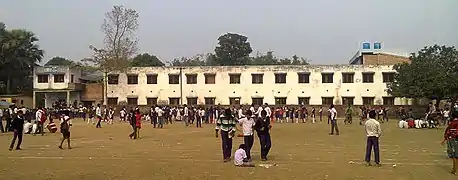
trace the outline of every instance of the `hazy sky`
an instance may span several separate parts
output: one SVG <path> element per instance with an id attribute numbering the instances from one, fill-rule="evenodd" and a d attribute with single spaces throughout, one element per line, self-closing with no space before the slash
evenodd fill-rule
<path id="1" fill-rule="evenodd" d="M 0 19 L 10 28 L 24 28 L 33 31 L 40 39 L 39 45 L 46 51 L 44 62 L 55 56 L 60 56 L 77 60 L 90 56 L 89 44 L 101 46 L 103 37 L 100 27 L 103 21 L 105 12 L 110 11 L 113 5 L 120 5 L 137 10 L 140 16 L 139 22 L 140 26 L 138 33 L 140 52 L 152 53 L 164 61 L 183 56 L 191 56 L 202 53 L 213 52 L 219 36 L 228 32 L 240 33 L 247 36 L 253 48 L 253 54 L 273 50 L 275 55 L 282 57 L 289 57 L 295 54 L 305 57 L 315 64 L 345 64 L 356 53 L 362 41 L 379 41 L 383 43 L 383 49 L 390 52 L 405 53 L 416 51 L 425 46 L 433 43 L 458 46 L 458 0 L 72 0 L 0 0 Z"/>

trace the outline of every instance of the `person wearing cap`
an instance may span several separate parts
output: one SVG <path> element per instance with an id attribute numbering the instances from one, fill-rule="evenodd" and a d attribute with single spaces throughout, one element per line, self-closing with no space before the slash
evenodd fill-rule
<path id="1" fill-rule="evenodd" d="M 218 132 L 219 130 L 221 134 L 222 144 L 223 158 L 224 162 L 228 162 L 231 160 L 232 144 L 233 139 L 231 138 L 234 136 L 236 129 L 236 123 L 237 125 L 236 119 L 232 114 L 231 110 L 229 109 L 225 109 L 224 114 L 220 115 L 217 120 L 215 129 L 216 137 L 218 137 Z"/>
<path id="2" fill-rule="evenodd" d="M 381 129 L 380 124 L 376 119 L 375 121 L 376 115 L 376 114 L 375 110 L 371 110 L 369 113 L 369 118 L 365 123 L 365 130 L 367 138 L 366 151 L 365 160 L 367 165 L 371 167 L 370 161 L 372 148 L 374 149 L 374 153 L 376 166 L 380 166 L 379 144 L 379 138 L 381 135 Z"/>
<path id="3" fill-rule="evenodd" d="M 452 159 L 453 165 L 451 173 L 455 174 L 458 167 L 458 131 L 457 133 L 458 125 L 458 111 L 454 110 L 452 113 L 452 118 L 451 116 L 450 122 L 444 133 L 444 138 L 442 142 L 441 141 L 442 146 L 446 141 L 447 145 L 447 152 L 448 156 Z"/>

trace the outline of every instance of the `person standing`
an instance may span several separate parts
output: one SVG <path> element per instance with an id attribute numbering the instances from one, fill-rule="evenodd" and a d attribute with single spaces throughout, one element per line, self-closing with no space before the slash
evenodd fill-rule
<path id="1" fill-rule="evenodd" d="M 102 110 L 100 106 L 100 104 L 97 104 L 96 110 L 95 112 L 97 120 L 96 128 L 101 128 L 102 126 L 101 127 L 102 115 Z"/>
<path id="2" fill-rule="evenodd" d="M 453 165 L 451 173 L 455 174 L 458 167 L 458 131 L 457 133 L 458 125 L 458 111 L 454 110 L 451 117 L 450 122 L 444 133 L 444 138 L 442 142 L 441 141 L 442 146 L 446 141 L 447 143 L 447 149 L 448 157 L 452 159 Z"/>
<path id="3" fill-rule="evenodd" d="M 163 114 L 164 116 L 164 112 L 160 107 L 156 107 L 155 110 L 157 116 L 158 122 L 158 128 L 163 128 L 164 123 L 164 119 Z"/>
<path id="4" fill-rule="evenodd" d="M 68 109 L 64 114 L 63 116 L 60 120 L 60 127 L 62 135 L 62 139 L 60 144 L 58 147 L 61 149 L 63 149 L 62 144 L 63 146 L 64 141 L 67 140 L 67 143 L 68 149 L 72 149 L 70 143 L 70 128 L 72 125 L 71 120 L 69 116 L 70 111 L 69 113 Z"/>
<path id="5" fill-rule="evenodd" d="M 376 111 L 372 110 L 369 113 L 369 118 L 365 123 L 365 130 L 367 138 L 366 150 L 365 159 L 367 166 L 371 166 L 370 160 L 371 158 L 371 153 L 373 147 L 374 153 L 376 166 L 380 166 L 379 143 L 379 138 L 381 135 L 381 130 L 380 123 L 375 119 L 377 115 L 376 116 Z"/>
<path id="6" fill-rule="evenodd" d="M 335 108 L 334 109 L 334 105 L 331 105 L 329 109 L 329 118 L 331 125 L 331 131 L 330 135 L 334 135 L 334 130 L 336 131 L 336 135 L 339 135 L 339 130 L 337 122 L 337 112 Z"/>
<path id="7" fill-rule="evenodd" d="M 18 142 L 16 146 L 16 150 L 21 150 L 20 145 L 21 147 L 22 142 L 24 125 L 24 120 L 22 111 L 18 111 L 18 112 L 16 115 L 16 117 L 14 117 L 11 123 L 11 127 L 14 133 L 13 134 L 13 138 L 9 148 L 10 151 L 13 150 L 14 145 L 16 141 L 17 138 L 18 140 Z"/>
<path id="8" fill-rule="evenodd" d="M 255 129 L 257 133 L 258 137 L 260 141 L 261 148 L 261 158 L 263 161 L 267 161 L 267 156 L 270 150 L 271 146 L 271 141 L 270 132 L 269 132 L 272 126 L 270 124 L 270 120 L 267 116 L 267 112 L 264 110 L 260 112 L 261 116 L 261 117 L 257 119 L 257 120 L 255 123 Z"/>
<path id="9" fill-rule="evenodd" d="M 235 116 L 234 118 L 230 109 L 225 109 L 224 114 L 220 115 L 217 120 L 216 123 L 215 134 L 216 132 L 216 137 L 218 137 L 218 131 L 219 129 L 221 134 L 222 144 L 223 158 L 224 162 L 228 162 L 231 160 L 232 142 L 233 141 L 232 137 L 234 136 L 236 129 L 236 121 Z"/>
<path id="10" fill-rule="evenodd" d="M 183 121 L 184 121 L 186 126 L 189 126 L 188 117 L 189 119 L 189 109 L 185 103 L 183 113 Z"/>
<path id="11" fill-rule="evenodd" d="M 0 130 L 2 133 L 6 132 L 4 130 L 3 123 L 3 119 L 4 115 L 3 117 L 4 113 L 3 115 L 3 109 L 0 108 Z"/>
<path id="12" fill-rule="evenodd" d="M 35 114 L 35 124 L 37 124 L 38 128 L 38 129 L 42 135 L 43 137 L 44 133 L 44 124 L 46 120 L 46 116 L 42 108 L 40 106 Z M 33 135 L 36 135 L 37 131 L 35 131 L 34 133 L 33 131 Z"/>
<path id="13" fill-rule="evenodd" d="M 242 115 L 240 119 L 238 121 L 242 128 L 244 140 L 244 144 L 245 146 L 244 150 L 246 151 L 247 158 L 250 162 L 251 160 L 251 149 L 253 145 L 254 141 L 253 133 L 253 129 L 255 125 L 255 120 L 253 119 L 252 112 L 248 110 L 247 112 L 246 110 L 245 116 Z"/>

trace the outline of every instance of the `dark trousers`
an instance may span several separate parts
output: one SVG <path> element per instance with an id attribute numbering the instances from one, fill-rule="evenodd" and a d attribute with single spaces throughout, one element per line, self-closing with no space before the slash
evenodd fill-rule
<path id="1" fill-rule="evenodd" d="M 157 119 L 159 118 L 156 117 L 152 117 L 151 122 L 152 125 L 153 123 L 153 126 L 155 129 L 158 122 Z"/>
<path id="2" fill-rule="evenodd" d="M 260 142 L 261 148 L 261 158 L 266 158 L 270 150 L 271 146 L 271 138 L 269 133 L 262 133 L 258 135 Z"/>
<path id="3" fill-rule="evenodd" d="M 96 128 L 101 128 L 101 125 L 102 117 L 97 117 L 97 121 Z"/>
<path id="4" fill-rule="evenodd" d="M 18 140 L 18 142 L 16 146 L 16 149 L 19 149 L 21 145 L 23 136 L 23 130 L 14 130 L 13 137 L 12 141 L 10 145 L 10 149 L 13 149 L 14 145 L 16 141 L 17 138 Z"/>
<path id="5" fill-rule="evenodd" d="M 11 127 L 11 124 L 12 118 L 6 118 L 6 123 L 5 130 L 6 132 L 10 132 L 13 131 Z"/>
<path id="6" fill-rule="evenodd" d="M 245 149 L 247 157 L 247 159 L 251 159 L 251 149 L 253 145 L 254 141 L 254 139 L 253 135 L 248 135 L 250 136 L 244 136 L 244 142 L 246 149 Z"/>
<path id="7" fill-rule="evenodd" d="M 158 126 L 159 128 L 163 128 L 164 122 L 164 117 L 163 116 L 159 116 L 158 119 Z"/>
<path id="8" fill-rule="evenodd" d="M 374 150 L 375 162 L 375 163 L 379 164 L 380 163 L 379 146 L 379 138 L 374 136 L 369 136 L 371 137 L 367 137 L 367 142 L 366 151 L 365 160 L 366 162 L 370 162 L 371 156 L 372 146 Z"/>
<path id="9" fill-rule="evenodd" d="M 334 134 L 334 129 L 336 132 L 336 134 L 339 134 L 339 130 L 337 122 L 337 120 L 331 120 L 331 134 Z"/>
<path id="10" fill-rule="evenodd" d="M 34 132 L 34 135 L 36 135 L 38 131 L 40 132 L 43 137 L 44 133 L 44 127 L 43 122 L 42 124 L 39 120 L 37 123 L 37 131 Z"/>
<path id="11" fill-rule="evenodd" d="M 226 159 L 231 157 L 232 147 L 233 138 L 229 138 L 229 132 L 227 131 L 222 131 L 221 129 L 222 146 L 223 155 L 223 159 Z"/>
<path id="12" fill-rule="evenodd" d="M 202 117 L 197 117 L 196 127 L 202 127 Z"/>
<path id="13" fill-rule="evenodd" d="M 130 138 L 137 139 L 137 129 L 135 125 L 132 125 L 133 131 L 129 136 Z"/>
<path id="14" fill-rule="evenodd" d="M 0 130 L 3 134 L 5 131 L 3 124 L 3 120 L 0 116 Z"/>

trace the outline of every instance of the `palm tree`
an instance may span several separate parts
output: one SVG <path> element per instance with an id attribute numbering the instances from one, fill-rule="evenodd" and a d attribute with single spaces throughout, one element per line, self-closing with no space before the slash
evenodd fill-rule
<path id="1" fill-rule="evenodd" d="M 5 77 L 7 78 L 2 80 L 6 81 L 6 93 L 11 93 L 14 87 L 14 91 L 19 91 L 23 89 L 27 84 L 22 80 L 29 79 L 32 71 L 35 64 L 40 62 L 43 56 L 43 52 L 36 43 L 39 39 L 31 32 L 26 30 L 20 29 L 15 29 L 10 31 L 7 30 L 2 33 L 0 40 L 1 40 L 0 65 L 0 69 L 1 77 Z M 13 84 L 12 82 L 13 78 L 15 80 Z"/>

